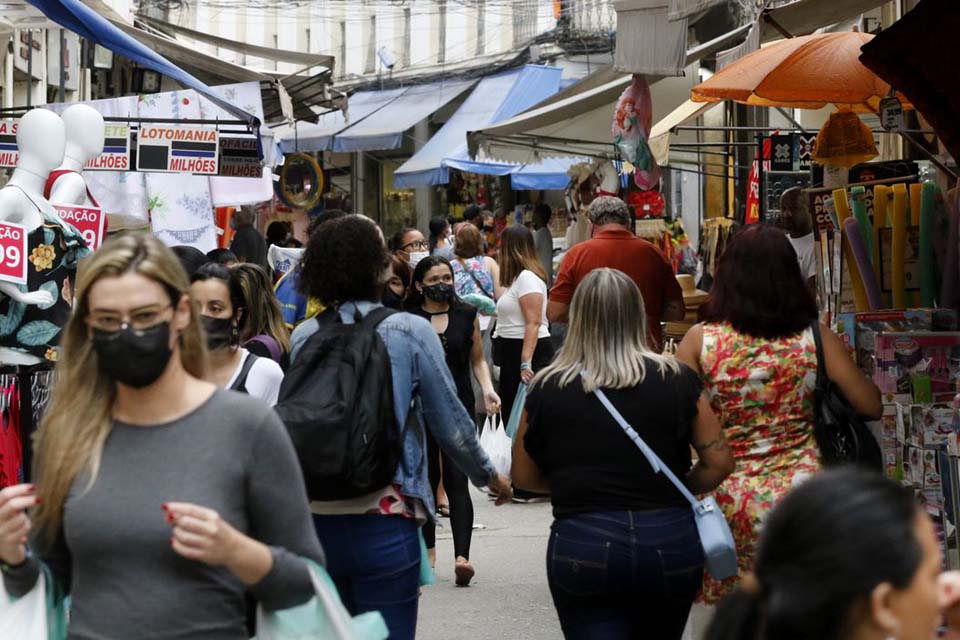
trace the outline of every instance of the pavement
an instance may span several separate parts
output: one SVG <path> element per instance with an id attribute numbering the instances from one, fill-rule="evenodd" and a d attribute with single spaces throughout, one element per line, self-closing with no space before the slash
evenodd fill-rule
<path id="1" fill-rule="evenodd" d="M 485 527 L 474 531 L 471 550 L 471 560 L 477 573 L 469 588 L 458 588 L 454 585 L 452 540 L 448 520 L 441 519 L 444 528 L 437 528 L 438 554 L 435 584 L 423 588 L 418 619 L 418 640 L 502 640 L 506 638 L 528 640 L 553 640 L 563 638 L 546 581 L 545 556 L 552 516 L 550 503 L 514 504 L 495 507 L 483 492 L 471 487 L 476 523 Z M 699 605 L 694 607 L 684 640 L 696 640 L 702 637 L 712 612 Z"/>
<path id="2" fill-rule="evenodd" d="M 468 588 L 458 588 L 454 585 L 452 540 L 448 520 L 442 519 L 444 527 L 438 529 L 436 584 L 423 588 L 418 621 L 418 640 L 476 640 L 514 638 L 529 640 L 554 640 L 562 636 L 546 580 L 545 555 L 552 515 L 550 503 L 514 504 L 495 507 L 485 494 L 471 487 L 476 522 L 486 527 L 474 531 L 470 557 L 477 574 Z"/>

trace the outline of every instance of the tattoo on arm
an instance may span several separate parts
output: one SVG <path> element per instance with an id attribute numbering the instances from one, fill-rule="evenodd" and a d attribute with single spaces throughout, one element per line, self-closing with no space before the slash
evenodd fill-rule
<path id="1" fill-rule="evenodd" d="M 716 439 L 704 444 L 694 444 L 694 448 L 698 453 L 702 453 L 708 450 L 715 450 L 721 452 L 725 452 L 730 450 L 730 446 L 723 434 L 720 434 Z"/>

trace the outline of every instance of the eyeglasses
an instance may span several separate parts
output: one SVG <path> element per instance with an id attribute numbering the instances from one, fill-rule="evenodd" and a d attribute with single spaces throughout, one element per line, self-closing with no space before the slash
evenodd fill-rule
<path id="1" fill-rule="evenodd" d="M 135 331 L 144 331 L 152 328 L 163 322 L 162 315 L 173 306 L 167 303 L 167 305 L 142 309 L 138 309 L 127 317 L 107 312 L 101 312 L 90 316 L 87 320 L 88 325 L 95 329 L 108 333 L 118 333 L 130 327 Z"/>
<path id="2" fill-rule="evenodd" d="M 400 249 L 405 250 L 411 247 L 415 249 L 424 250 L 428 248 L 428 243 L 424 240 L 416 240 L 405 245 Z"/>

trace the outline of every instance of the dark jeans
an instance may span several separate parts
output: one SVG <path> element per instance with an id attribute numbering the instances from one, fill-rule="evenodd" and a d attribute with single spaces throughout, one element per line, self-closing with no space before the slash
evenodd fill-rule
<path id="1" fill-rule="evenodd" d="M 521 380 L 521 371 L 523 339 L 496 338 L 498 351 L 500 358 L 500 368 L 499 395 L 501 399 L 501 413 L 505 421 L 509 419 Z M 535 372 L 547 366 L 553 360 L 554 352 L 550 338 L 540 338 L 537 343 L 532 361 L 532 365 Z"/>
<path id="2" fill-rule="evenodd" d="M 585 513 L 554 521 L 547 551 L 547 572 L 550 588 L 565 637 L 569 640 L 611 640 L 641 638 L 661 640 L 679 640 L 682 636 L 693 601 L 701 587 L 704 560 L 692 512 L 689 507 L 648 511 L 609 511 Z"/>
<path id="3" fill-rule="evenodd" d="M 327 559 L 327 568 L 347 609 L 354 615 L 370 611 L 379 611 L 385 619 L 391 640 L 413 640 L 416 632 L 421 554 L 416 521 L 397 516 L 369 515 L 313 515 L 314 524 Z"/>

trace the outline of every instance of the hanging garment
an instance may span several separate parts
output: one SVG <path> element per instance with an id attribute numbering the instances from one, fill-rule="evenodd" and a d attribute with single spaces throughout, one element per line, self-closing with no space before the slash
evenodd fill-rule
<path id="1" fill-rule="evenodd" d="M 0 387 L 0 396 L 2 400 L 3 410 L 0 414 L 0 489 L 21 483 L 24 479 L 23 468 L 23 458 L 18 391 L 15 376 L 3 375 Z"/>

